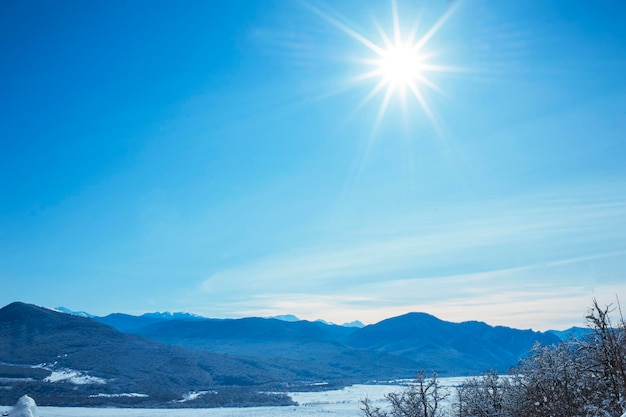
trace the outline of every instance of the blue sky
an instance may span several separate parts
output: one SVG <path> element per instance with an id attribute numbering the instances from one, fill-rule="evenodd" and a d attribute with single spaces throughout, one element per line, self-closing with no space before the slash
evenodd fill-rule
<path id="1" fill-rule="evenodd" d="M 410 311 L 425 311 L 451 321 L 472 320 L 542 330 L 580 325 L 594 296 L 603 304 L 626 299 L 626 21 L 624 2 L 552 1 L 422 1 L 292 1 L 83 2 L 63 1 L 6 1 L 0 4 L 1 99 L 0 104 L 0 305 L 19 300 L 50 307 L 63 306 L 102 315 L 114 312 L 187 311 L 212 317 L 266 316 L 291 313 L 306 319 L 373 322 Z M 419 47 L 419 65 L 411 88 L 388 89 L 379 59 L 393 47 L 396 33 Z"/>

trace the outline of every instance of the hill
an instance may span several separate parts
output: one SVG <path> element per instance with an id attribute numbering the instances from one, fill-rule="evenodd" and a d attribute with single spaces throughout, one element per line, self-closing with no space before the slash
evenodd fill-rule
<path id="1" fill-rule="evenodd" d="M 410 313 L 405 315 L 384 320 L 374 325 L 364 327 L 350 336 L 348 342 L 350 346 L 381 352 L 391 353 L 420 363 L 424 369 L 431 369 L 455 375 L 477 375 L 489 369 L 493 369 L 504 372 L 517 363 L 520 358 L 528 352 L 535 342 L 546 344 L 558 343 L 559 338 L 552 334 L 510 328 L 499 326 L 493 327 L 481 322 L 471 321 L 459 323 L 446 322 L 426 313 Z"/>
<path id="2" fill-rule="evenodd" d="M 17 302 L 0 309 L 0 403 L 12 404 L 26 392 L 33 393 L 40 405 L 126 405 L 157 406 L 172 405 L 191 391 L 209 391 L 215 394 L 203 396 L 196 405 L 226 405 L 235 400 L 238 404 L 289 403 L 287 398 L 258 395 L 257 390 L 244 390 L 237 387 L 263 386 L 274 387 L 282 382 L 299 378 L 293 371 L 267 363 L 256 362 L 204 351 L 192 351 L 126 334 L 88 318 L 65 314 L 35 306 Z"/>

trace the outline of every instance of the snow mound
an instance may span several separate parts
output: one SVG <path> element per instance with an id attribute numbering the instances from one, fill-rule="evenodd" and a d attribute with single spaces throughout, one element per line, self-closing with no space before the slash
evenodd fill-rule
<path id="1" fill-rule="evenodd" d="M 39 417 L 37 406 L 35 402 L 30 396 L 24 395 L 18 401 L 11 411 L 9 415 L 12 417 Z"/>

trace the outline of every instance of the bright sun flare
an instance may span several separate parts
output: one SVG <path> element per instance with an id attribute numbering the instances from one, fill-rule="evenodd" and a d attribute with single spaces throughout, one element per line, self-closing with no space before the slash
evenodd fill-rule
<path id="1" fill-rule="evenodd" d="M 410 46 L 399 44 L 401 45 L 395 45 L 384 51 L 378 62 L 379 69 L 383 78 L 386 83 L 396 89 L 400 89 L 404 90 L 409 87 L 412 83 L 416 83 L 419 79 L 421 67 L 421 58 L 417 52 Z"/>
<path id="2" fill-rule="evenodd" d="M 338 19 L 313 7 L 311 9 L 330 23 L 366 47 L 375 54 L 372 58 L 361 60 L 369 69 L 352 80 L 357 81 L 375 79 L 375 84 L 357 107 L 363 107 L 379 94 L 383 95 L 374 128 L 376 130 L 388 106 L 393 95 L 397 95 L 402 101 L 404 111 L 406 116 L 407 108 L 406 96 L 411 96 L 416 99 L 423 111 L 437 129 L 436 120 L 426 100 L 423 92 L 426 88 L 442 93 L 441 89 L 430 79 L 428 74 L 456 70 L 451 67 L 430 62 L 433 54 L 425 52 L 425 46 L 438 31 L 455 10 L 457 5 L 451 7 L 425 32 L 415 23 L 407 35 L 403 35 L 399 19 L 396 1 L 392 0 L 391 7 L 393 25 L 390 31 L 385 31 L 378 22 L 374 21 L 378 33 L 378 37 L 368 37 L 358 32 Z"/>

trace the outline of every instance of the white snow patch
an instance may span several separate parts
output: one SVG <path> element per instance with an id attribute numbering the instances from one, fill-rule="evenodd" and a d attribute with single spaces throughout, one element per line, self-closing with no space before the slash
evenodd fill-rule
<path id="1" fill-rule="evenodd" d="M 52 383 L 59 382 L 67 382 L 78 385 L 95 384 L 107 384 L 105 379 L 88 375 L 79 371 L 68 369 L 63 369 L 56 371 L 51 371 L 51 375 L 44 378 L 44 382 L 48 382 Z"/>
<path id="2" fill-rule="evenodd" d="M 58 362 L 56 361 L 54 362 L 49 364 L 47 363 L 43 363 L 35 365 L 32 365 L 31 368 L 36 369 L 43 369 L 50 370 L 55 366 L 56 366 Z"/>
<path id="3" fill-rule="evenodd" d="M 213 394 L 217 394 L 217 391 L 192 391 L 182 396 L 184 397 L 180 400 L 175 401 L 175 402 L 182 403 L 195 400 L 200 397 L 209 393 Z"/>
<path id="4" fill-rule="evenodd" d="M 53 308 L 50 310 L 54 311 L 75 316 L 83 317 L 88 318 L 94 318 L 95 316 L 86 312 L 82 311 L 73 311 L 67 308 L 63 307 L 55 307 L 57 308 Z"/>
<path id="5" fill-rule="evenodd" d="M 108 394 L 100 393 L 96 395 L 89 395 L 90 398 L 117 398 L 121 397 L 138 398 L 145 398 L 150 396 L 146 394 L 136 393 L 128 393 L 112 394 Z"/>
<path id="6" fill-rule="evenodd" d="M 34 379 L 29 377 L 0 377 L 0 382 L 4 383 L 17 382 L 29 382 L 34 381 Z"/>
<path id="7" fill-rule="evenodd" d="M 384 395 L 392 391 L 399 392 L 406 388 L 406 384 L 399 384 L 385 385 L 357 385 L 338 390 L 301 393 L 287 393 L 299 402 L 301 406 L 280 406 L 233 408 L 228 407 L 222 408 L 147 409 L 111 408 L 49 407 L 39 407 L 41 413 L 46 417 L 333 417 L 360 416 L 360 401 L 366 396 L 378 406 L 384 406 Z M 444 386 L 454 387 L 458 384 L 463 378 L 447 378 L 443 377 L 439 379 Z"/>

